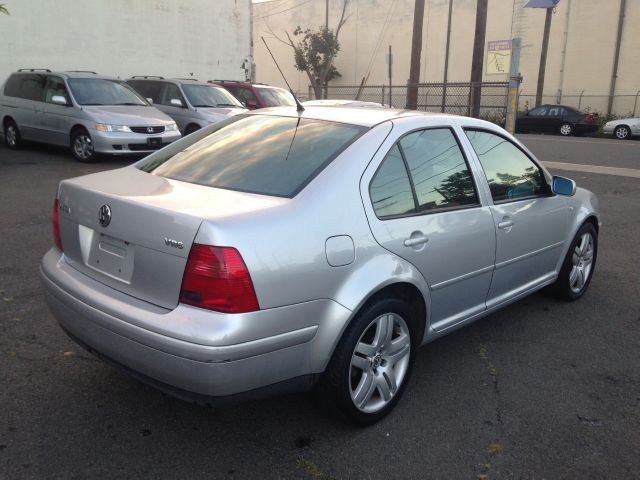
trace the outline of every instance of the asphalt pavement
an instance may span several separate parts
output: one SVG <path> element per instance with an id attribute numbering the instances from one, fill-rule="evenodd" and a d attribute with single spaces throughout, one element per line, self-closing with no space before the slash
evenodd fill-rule
<path id="1" fill-rule="evenodd" d="M 396 410 L 379 424 L 363 430 L 347 426 L 316 406 L 310 394 L 292 395 L 211 409 L 173 399 L 90 356 L 66 337 L 46 307 L 38 277 L 38 263 L 52 243 L 50 217 L 56 186 L 61 179 L 126 165 L 132 159 L 110 159 L 89 165 L 77 164 L 65 150 L 34 145 L 14 153 L 0 144 L 0 237 L 3 243 L 0 267 L 0 479 L 172 478 L 189 479 L 407 479 L 412 478 L 483 479 L 628 479 L 640 476 L 640 267 L 638 243 L 640 236 L 640 178 L 563 169 L 556 172 L 599 194 L 603 217 L 597 266 L 588 292 L 578 303 L 562 303 L 538 293 L 421 349 L 409 386 Z M 521 139 L 542 161 L 640 170 L 640 141 L 620 142 L 606 139 L 521 135 Z"/>

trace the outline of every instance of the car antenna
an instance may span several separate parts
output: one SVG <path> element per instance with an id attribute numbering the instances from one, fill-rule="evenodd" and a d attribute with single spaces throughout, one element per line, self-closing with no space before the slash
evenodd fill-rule
<path id="1" fill-rule="evenodd" d="M 274 56 L 268 46 L 263 36 L 261 38 L 272 58 L 283 78 L 286 84 L 296 103 L 298 112 L 303 112 L 305 109 L 298 99 L 294 93 L 282 71 L 279 66 Z"/>

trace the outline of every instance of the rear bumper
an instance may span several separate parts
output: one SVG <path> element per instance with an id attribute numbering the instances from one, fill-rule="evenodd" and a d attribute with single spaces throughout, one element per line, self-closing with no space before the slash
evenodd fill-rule
<path id="1" fill-rule="evenodd" d="M 100 284 L 69 266 L 57 250 L 53 249 L 42 258 L 41 275 L 50 309 L 64 330 L 79 343 L 135 373 L 139 378 L 179 397 L 185 397 L 175 392 L 184 392 L 203 397 L 220 397 L 239 394 L 323 372 L 341 329 L 336 327 L 347 321 L 352 312 L 330 300 L 320 300 L 240 315 L 226 315 L 181 305 L 170 311 L 153 306 Z"/>
<path id="2" fill-rule="evenodd" d="M 103 154 L 130 154 L 147 153 L 155 151 L 181 138 L 180 131 L 174 131 L 148 135 L 132 133 L 110 132 L 104 132 L 93 130 L 91 135 L 95 152 Z M 159 139 L 159 145 L 149 146 L 147 142 L 148 138 Z"/>

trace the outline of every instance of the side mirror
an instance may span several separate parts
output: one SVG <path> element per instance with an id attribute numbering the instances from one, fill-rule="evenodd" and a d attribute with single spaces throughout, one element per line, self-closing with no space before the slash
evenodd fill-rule
<path id="1" fill-rule="evenodd" d="M 147 100 L 149 104 L 153 105 L 153 103 L 154 103 L 152 98 L 146 98 L 146 100 Z"/>
<path id="2" fill-rule="evenodd" d="M 66 106 L 68 103 L 65 97 L 61 95 L 55 95 L 51 97 L 51 102 L 55 104 L 62 105 Z"/>
<path id="3" fill-rule="evenodd" d="M 572 180 L 564 177 L 558 176 L 553 176 L 552 183 L 552 189 L 553 193 L 566 196 L 573 196 L 576 191 L 576 183 Z"/>
<path id="4" fill-rule="evenodd" d="M 170 105 L 178 107 L 183 108 L 183 104 L 181 100 L 176 98 L 170 100 Z"/>

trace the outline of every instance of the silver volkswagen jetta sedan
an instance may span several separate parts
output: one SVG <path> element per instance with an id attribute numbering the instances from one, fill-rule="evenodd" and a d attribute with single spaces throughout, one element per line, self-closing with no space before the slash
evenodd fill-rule
<path id="1" fill-rule="evenodd" d="M 139 378 L 177 396 L 210 403 L 220 398 L 308 389 L 314 385 L 355 424 L 370 424 L 392 410 L 407 385 L 418 347 L 544 287 L 570 301 L 585 294 L 596 262 L 599 215 L 596 196 L 562 177 L 552 177 L 525 147 L 499 127 L 477 119 L 385 109 L 317 107 L 298 112 L 293 108 L 270 109 L 239 115 L 201 130 L 128 167 L 62 181 L 53 208 L 54 247 L 42 258 L 41 273 L 50 306 L 62 328 L 76 341 L 98 355 L 124 367 Z"/>

